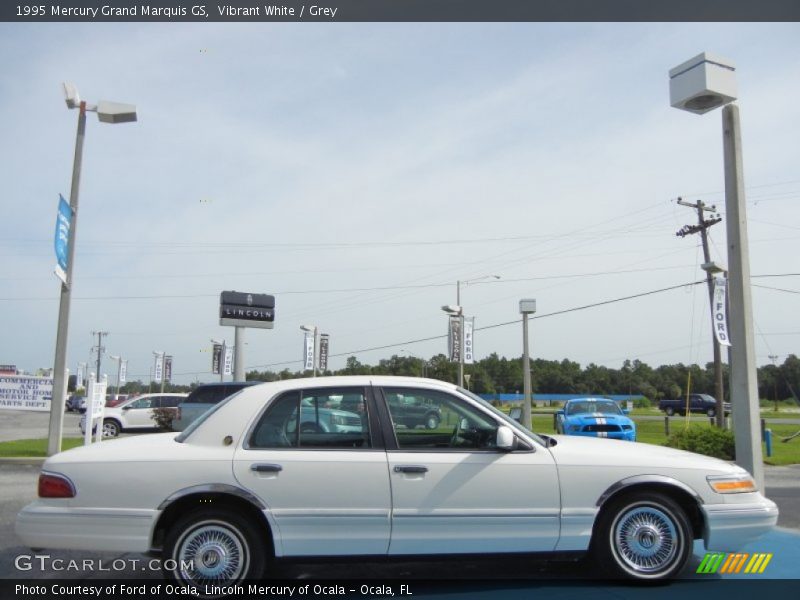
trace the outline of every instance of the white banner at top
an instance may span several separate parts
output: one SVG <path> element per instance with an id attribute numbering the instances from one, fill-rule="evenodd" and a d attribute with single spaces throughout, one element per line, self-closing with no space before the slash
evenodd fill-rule
<path id="1" fill-rule="evenodd" d="M 306 332 L 304 338 L 304 370 L 313 370 L 315 363 L 315 336 L 314 332 Z"/>
<path id="2" fill-rule="evenodd" d="M 123 385 L 126 381 L 127 361 L 128 360 L 123 360 L 121 363 L 119 373 L 119 383 Z"/>
<path id="3" fill-rule="evenodd" d="M 474 364 L 474 317 L 469 318 L 465 318 L 464 323 L 464 329 L 463 333 L 464 337 L 464 364 Z"/>
<path id="4" fill-rule="evenodd" d="M 731 343 L 728 331 L 726 291 L 727 283 L 725 279 L 717 276 L 714 280 L 713 305 L 713 313 L 714 333 L 719 344 L 726 346 L 731 346 Z"/>
<path id="5" fill-rule="evenodd" d="M 160 383 L 162 379 L 163 373 L 163 366 L 164 354 L 159 354 L 161 355 L 156 355 L 155 360 L 154 373 L 154 377 L 153 381 L 156 383 Z"/>

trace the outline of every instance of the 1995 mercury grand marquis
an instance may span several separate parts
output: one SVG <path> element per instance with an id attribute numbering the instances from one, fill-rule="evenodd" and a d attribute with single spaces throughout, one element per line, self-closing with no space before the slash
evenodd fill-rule
<path id="1" fill-rule="evenodd" d="M 741 468 L 716 459 L 657 446 L 601 439 L 535 435 L 473 394 L 448 383 L 424 379 L 358 376 L 280 381 L 249 387 L 221 402 L 183 431 L 108 441 L 56 454 L 45 462 L 39 481 L 39 499 L 22 509 L 17 518 L 16 533 L 30 547 L 105 551 L 160 552 L 167 577 L 192 585 L 225 584 L 262 577 L 274 558 L 324 556 L 389 556 L 485 553 L 589 553 L 606 576 L 658 581 L 677 575 L 690 557 L 694 539 L 703 539 L 707 550 L 734 551 L 776 525 L 778 507 L 759 493 L 751 476 Z M 400 398 L 410 397 L 437 411 L 436 428 L 407 427 Z"/>

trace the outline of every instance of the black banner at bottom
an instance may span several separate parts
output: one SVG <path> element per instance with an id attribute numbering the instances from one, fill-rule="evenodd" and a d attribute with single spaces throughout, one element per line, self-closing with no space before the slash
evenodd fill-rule
<path id="1" fill-rule="evenodd" d="M 598 595 L 623 600 L 674 600 L 677 596 L 683 600 L 707 600 L 710 596 L 729 600 L 751 598 L 756 594 L 778 598 L 795 597 L 800 588 L 800 580 L 755 580 L 729 579 L 681 580 L 653 585 L 603 581 L 523 580 L 368 580 L 268 580 L 250 581 L 227 586 L 209 585 L 182 586 L 163 580 L 44 579 L 40 580 L 0 580 L 0 597 L 4 600 L 30 599 L 43 600 L 77 600 L 96 599 L 107 600 L 186 598 L 226 598 L 242 600 L 330 600 L 335 598 L 339 600 L 398 598 L 413 600 L 465 598 L 472 600 L 527 600 L 535 597 L 587 599 Z"/>

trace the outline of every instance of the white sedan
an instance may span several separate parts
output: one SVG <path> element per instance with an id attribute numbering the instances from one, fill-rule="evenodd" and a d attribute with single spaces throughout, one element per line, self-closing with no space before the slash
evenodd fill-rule
<path id="1" fill-rule="evenodd" d="M 103 417 L 103 437 L 117 437 L 123 431 L 129 429 L 145 429 L 154 430 L 158 428 L 158 424 L 154 419 L 154 410 L 164 408 L 176 410 L 180 402 L 188 396 L 184 393 L 164 393 L 162 394 L 144 394 L 127 399 L 112 407 L 105 407 Z M 85 412 L 79 423 L 79 429 L 85 434 L 86 418 Z M 96 426 L 96 421 L 92 426 L 93 432 Z"/>
<path id="2" fill-rule="evenodd" d="M 423 379 L 357 376 L 280 381 L 249 387 L 221 402 L 183 432 L 109 441 L 56 454 L 45 462 L 39 481 L 39 499 L 25 507 L 17 517 L 16 532 L 25 544 L 38 548 L 161 553 L 166 576 L 192 586 L 223 585 L 263 576 L 272 558 L 366 555 L 394 557 L 429 554 L 554 553 L 569 557 L 589 552 L 605 576 L 657 581 L 678 575 L 690 556 L 694 539 L 702 539 L 709 551 L 736 551 L 777 524 L 778 507 L 759 492 L 747 471 L 721 460 L 652 445 L 566 436 L 536 436 L 470 392 L 444 382 Z M 391 400 L 411 395 L 438 409 L 441 420 L 433 430 L 401 427 L 403 404 Z"/>

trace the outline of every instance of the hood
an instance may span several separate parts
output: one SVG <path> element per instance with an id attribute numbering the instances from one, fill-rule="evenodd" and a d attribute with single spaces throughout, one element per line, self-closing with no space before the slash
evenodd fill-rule
<path id="1" fill-rule="evenodd" d="M 697 469 L 713 473 L 723 474 L 741 471 L 741 468 L 719 459 L 672 448 L 644 443 L 590 437 L 553 435 L 556 445 L 549 448 L 559 466 L 609 466 L 632 467 L 644 469 Z"/>

